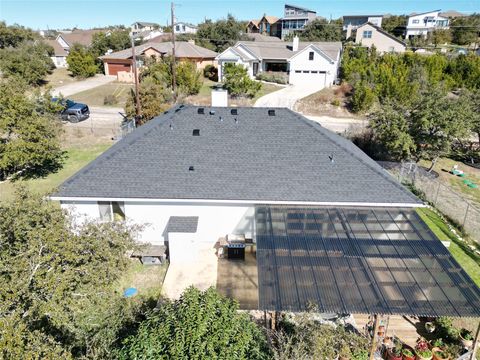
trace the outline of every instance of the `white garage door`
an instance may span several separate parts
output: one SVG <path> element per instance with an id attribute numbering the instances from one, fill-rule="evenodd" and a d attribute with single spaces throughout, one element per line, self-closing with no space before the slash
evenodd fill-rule
<path id="1" fill-rule="evenodd" d="M 312 85 L 314 84 L 320 88 L 326 87 L 326 72 L 322 71 L 302 70 L 295 70 L 290 72 L 289 79 L 289 83 L 295 85 Z"/>

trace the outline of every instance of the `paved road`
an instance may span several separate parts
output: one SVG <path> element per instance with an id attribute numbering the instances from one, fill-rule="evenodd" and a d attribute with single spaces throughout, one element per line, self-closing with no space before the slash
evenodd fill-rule
<path id="1" fill-rule="evenodd" d="M 323 88 L 323 85 L 315 84 L 310 84 L 305 86 L 295 85 L 290 85 L 282 89 L 268 94 L 260 98 L 255 102 L 254 107 L 286 107 L 292 110 L 296 101 L 312 94 L 319 91 Z"/>
<path id="2" fill-rule="evenodd" d="M 76 123 L 65 123 L 65 127 L 69 130 L 77 129 L 83 133 L 90 134 L 96 137 L 107 138 L 117 137 L 120 133 L 120 125 L 123 119 L 119 112 L 124 112 L 123 108 L 111 107 L 90 107 L 90 117 L 86 120 Z"/>
<path id="3" fill-rule="evenodd" d="M 116 76 L 98 75 L 93 76 L 95 77 L 90 78 L 80 81 L 76 81 L 72 83 L 55 88 L 51 91 L 53 96 L 57 96 L 61 93 L 65 97 L 87 90 L 106 84 L 112 82 L 116 80 Z"/>
<path id="4" fill-rule="evenodd" d="M 368 120 L 363 119 L 345 118 L 338 118 L 327 116 L 311 116 L 303 115 L 307 118 L 320 124 L 324 127 L 330 130 L 338 133 L 342 133 L 348 130 L 358 129 L 365 128 L 368 124 Z"/>

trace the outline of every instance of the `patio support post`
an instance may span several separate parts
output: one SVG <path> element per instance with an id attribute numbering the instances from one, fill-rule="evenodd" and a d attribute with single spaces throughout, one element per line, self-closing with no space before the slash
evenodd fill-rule
<path id="1" fill-rule="evenodd" d="M 472 352 L 470 359 L 471 360 L 475 360 L 476 358 L 476 354 L 478 350 L 479 346 L 480 334 L 480 318 L 479 321 L 476 333 L 474 340 Z"/>
<path id="2" fill-rule="evenodd" d="M 379 319 L 378 314 L 375 314 L 374 317 L 374 331 L 373 333 L 371 347 L 369 359 L 372 360 L 374 360 L 374 356 L 377 344 L 377 336 L 379 325 Z"/>

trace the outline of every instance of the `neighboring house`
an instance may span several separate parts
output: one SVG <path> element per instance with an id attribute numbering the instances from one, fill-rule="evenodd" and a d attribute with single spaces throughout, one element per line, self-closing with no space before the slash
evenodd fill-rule
<path id="1" fill-rule="evenodd" d="M 455 10 L 447 10 L 449 11 L 442 12 L 441 11 L 440 16 L 445 17 L 451 19 L 457 18 L 459 17 L 463 17 L 467 16 L 463 13 L 459 12 Z"/>
<path id="2" fill-rule="evenodd" d="M 248 24 L 247 25 L 246 32 L 250 34 L 255 33 L 259 33 L 259 21 L 261 20 L 250 20 Z"/>
<path id="3" fill-rule="evenodd" d="M 254 78 L 258 73 L 271 71 L 287 73 L 290 84 L 300 85 L 315 82 L 318 84 L 324 84 L 325 87 L 331 86 L 337 78 L 342 46 L 341 42 L 300 42 L 297 36 L 292 42 L 274 41 L 274 42 L 240 41 L 234 46 L 227 49 L 222 53 L 217 56 L 219 72 L 219 79 L 223 79 L 223 69 L 226 63 L 233 63 L 245 66 L 248 70 L 250 77 Z"/>
<path id="4" fill-rule="evenodd" d="M 370 23 L 366 23 L 356 28 L 356 34 L 355 43 L 359 44 L 362 46 L 369 47 L 375 46 L 378 52 L 383 53 L 391 53 L 396 52 L 398 53 L 405 52 L 406 48 L 406 44 L 392 35 L 378 27 Z"/>
<path id="5" fill-rule="evenodd" d="M 87 47 L 92 44 L 93 36 L 97 33 L 104 32 L 104 30 L 80 30 L 76 29 L 69 32 L 62 32 L 57 36 L 55 40 L 43 40 L 48 44 L 54 48 L 54 54 L 51 58 L 57 68 L 65 68 L 68 66 L 66 60 L 69 53 L 71 47 L 75 44 L 79 44 Z"/>
<path id="6" fill-rule="evenodd" d="M 259 33 L 251 33 L 247 34 L 247 36 L 250 40 L 260 42 L 281 42 L 283 41 L 279 38 L 280 37 L 263 35 Z"/>
<path id="7" fill-rule="evenodd" d="M 159 24 L 151 22 L 136 22 L 131 25 L 131 35 L 136 35 L 140 33 L 147 33 L 159 29 Z"/>
<path id="8" fill-rule="evenodd" d="M 68 51 L 63 48 L 56 40 L 43 40 L 46 44 L 50 45 L 53 48 L 54 52 L 51 58 L 56 68 L 66 68 L 68 65 L 66 61 L 66 59 L 68 55 Z"/>
<path id="9" fill-rule="evenodd" d="M 440 15 L 440 10 L 431 11 L 419 14 L 411 14 L 408 18 L 406 29 L 405 38 L 407 39 L 411 38 L 415 36 L 419 36 L 426 37 L 429 32 L 440 29 L 449 29 L 449 19 Z"/>
<path id="10" fill-rule="evenodd" d="M 208 64 L 213 64 L 217 53 L 205 48 L 195 45 L 194 41 L 184 42 L 178 40 L 175 44 L 175 51 L 176 59 L 180 61 L 190 61 L 196 64 L 197 68 L 203 68 Z M 117 75 L 126 72 L 131 74 L 133 72 L 132 65 L 132 48 L 111 53 L 100 57 L 104 64 L 105 75 Z M 135 47 L 135 51 L 137 58 L 137 66 L 141 67 L 146 58 L 161 58 L 172 54 L 172 46 L 171 42 L 149 42 Z"/>
<path id="11" fill-rule="evenodd" d="M 270 16 L 264 15 L 260 20 L 258 23 L 258 33 L 262 35 L 276 37 L 281 37 L 282 27 L 280 19 L 274 16 Z"/>
<path id="12" fill-rule="evenodd" d="M 360 26 L 366 23 L 369 23 L 379 27 L 383 26 L 382 25 L 383 15 L 347 15 L 343 17 L 343 31 L 346 31 L 346 36 L 347 40 L 352 34 L 352 30 L 356 30 Z"/>
<path id="13" fill-rule="evenodd" d="M 305 311 L 314 304 L 319 312 L 403 314 L 421 316 L 480 316 L 480 290 L 414 210 L 424 204 L 350 141 L 287 109 L 245 108 L 209 108 L 180 105 L 153 119 L 125 137 L 63 183 L 50 199 L 59 201 L 62 208 L 71 212 L 79 225 L 85 219 L 100 221 L 124 220 L 129 224 L 146 225 L 139 233 L 138 241 L 166 247 L 170 263 L 165 283 L 176 282 L 174 286 L 215 286 L 224 279 L 216 272 L 219 261 L 228 268 L 222 274 L 235 273 L 230 289 L 238 293 L 253 282 L 251 308 L 268 311 Z M 254 267 L 254 275 L 241 271 L 248 266 Z M 248 251 L 250 264 L 240 260 Z M 229 259 L 218 259 L 216 254 L 228 254 Z"/>
<path id="14" fill-rule="evenodd" d="M 175 25 L 175 33 L 178 34 L 196 34 L 198 27 L 194 25 L 188 23 L 182 22 L 177 22 Z"/>
<path id="15" fill-rule="evenodd" d="M 282 25 L 281 36 L 284 40 L 286 36 L 290 34 L 294 34 L 296 31 L 300 31 L 304 29 L 305 25 L 309 22 L 317 18 L 316 11 L 310 10 L 305 8 L 292 5 L 285 4 L 284 9 L 284 17 L 280 20 Z"/>

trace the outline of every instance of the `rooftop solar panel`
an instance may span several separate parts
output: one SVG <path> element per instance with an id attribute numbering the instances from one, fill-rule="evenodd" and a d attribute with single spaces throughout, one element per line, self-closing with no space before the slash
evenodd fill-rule
<path id="1" fill-rule="evenodd" d="M 320 312 L 359 313 L 374 313 L 425 316 L 450 316 L 473 317 L 480 316 L 480 290 L 416 213 L 414 209 L 364 208 L 314 208 L 279 206 L 257 206 L 255 215 L 260 308 L 264 310 L 289 311 L 304 311 L 315 305 Z"/>

